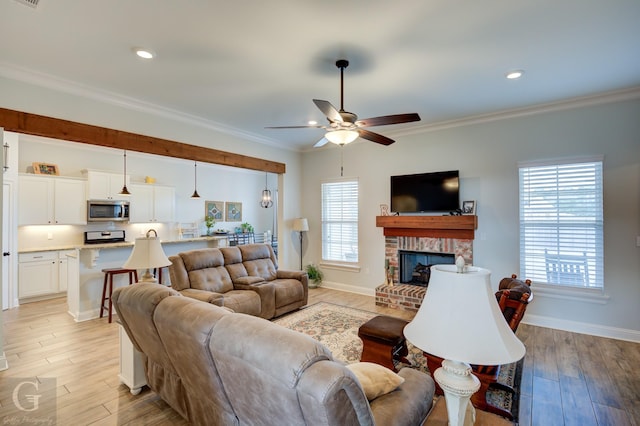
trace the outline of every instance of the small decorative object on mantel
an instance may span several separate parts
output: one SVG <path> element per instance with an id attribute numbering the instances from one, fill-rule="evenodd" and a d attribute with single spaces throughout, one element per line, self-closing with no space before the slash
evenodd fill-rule
<path id="1" fill-rule="evenodd" d="M 386 204 L 381 204 L 380 207 L 381 212 L 381 216 L 389 216 L 389 206 Z"/>
<path id="2" fill-rule="evenodd" d="M 385 259 L 385 280 L 384 285 L 389 285 L 389 259 Z"/>
<path id="3" fill-rule="evenodd" d="M 465 261 L 463 257 L 462 256 L 458 256 L 456 259 L 455 264 L 457 269 L 457 273 L 464 273 L 465 271 Z"/>
<path id="4" fill-rule="evenodd" d="M 389 286 L 394 286 L 394 282 L 393 282 L 395 270 L 395 268 L 394 266 L 390 266 L 389 270 L 388 283 Z"/>
<path id="5" fill-rule="evenodd" d="M 59 175 L 59 170 L 57 165 L 55 164 L 51 164 L 35 162 L 33 164 L 32 162 L 33 169 L 35 174 L 50 175 Z"/>
<path id="6" fill-rule="evenodd" d="M 476 208 L 476 204 L 475 200 L 471 200 L 469 201 L 463 201 L 462 206 L 462 214 L 465 215 L 475 215 Z"/>

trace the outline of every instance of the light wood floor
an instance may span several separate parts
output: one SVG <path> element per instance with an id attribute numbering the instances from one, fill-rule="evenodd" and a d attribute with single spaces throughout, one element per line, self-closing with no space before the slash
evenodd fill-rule
<path id="1" fill-rule="evenodd" d="M 11 403 L 13 388 L 9 379 L 56 378 L 57 420 L 59 425 L 183 425 L 187 424 L 148 388 L 135 397 L 118 380 L 118 329 L 115 323 L 110 324 L 103 318 L 76 324 L 68 314 L 65 298 L 23 305 L 19 308 L 3 312 L 5 349 L 10 368 L 0 373 L 0 424 L 11 424 L 5 420 L 23 416 Z M 522 324 L 517 333 L 527 347 L 520 405 L 520 424 L 542 426 L 569 425 L 640 425 L 640 344 L 559 331 Z M 376 307 L 372 297 L 319 288 L 310 291 L 310 304 L 325 301 L 409 319 L 411 315 L 404 312 Z"/>

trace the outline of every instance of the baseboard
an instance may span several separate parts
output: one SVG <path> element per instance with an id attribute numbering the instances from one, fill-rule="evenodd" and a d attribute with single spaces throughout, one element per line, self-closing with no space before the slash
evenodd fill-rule
<path id="1" fill-rule="evenodd" d="M 526 313 L 521 323 L 537 326 L 597 336 L 640 343 L 640 331 L 599 325 L 555 318 L 542 316 Z M 361 287 L 332 282 L 323 281 L 322 286 L 326 288 L 369 296 L 375 297 L 375 289 Z"/>
<path id="2" fill-rule="evenodd" d="M 8 361 L 4 352 L 2 352 L 2 354 L 0 357 L 0 371 L 3 371 L 8 369 L 9 368 Z"/>
<path id="3" fill-rule="evenodd" d="M 349 285 L 339 283 L 323 281 L 322 283 L 322 287 L 337 290 L 353 293 L 369 296 L 375 297 L 375 289 Z"/>
<path id="4" fill-rule="evenodd" d="M 640 331 L 606 326 L 596 324 L 573 321 L 537 315 L 526 313 L 521 323 L 537 326 L 591 335 L 640 343 Z"/>
<path id="5" fill-rule="evenodd" d="M 99 309 L 96 309 L 92 310 L 79 312 L 75 314 L 70 311 L 67 312 L 74 318 L 75 322 L 81 322 L 98 318 L 99 316 Z"/>

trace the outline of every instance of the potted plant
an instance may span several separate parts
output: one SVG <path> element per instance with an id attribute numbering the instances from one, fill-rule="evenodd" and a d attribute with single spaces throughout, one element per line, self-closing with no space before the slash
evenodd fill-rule
<path id="1" fill-rule="evenodd" d="M 323 273 L 316 264 L 309 264 L 305 267 L 309 280 L 309 288 L 316 288 L 321 286 L 323 278 Z"/>
<path id="2" fill-rule="evenodd" d="M 211 229 L 215 224 L 216 222 L 213 216 L 209 215 L 208 215 L 204 218 L 206 229 L 207 227 L 207 231 L 206 235 L 209 236 L 211 235 Z"/>
<path id="3" fill-rule="evenodd" d="M 247 233 L 254 232 L 254 228 L 253 227 L 250 223 L 246 222 L 241 224 L 241 229 L 243 233 Z"/>

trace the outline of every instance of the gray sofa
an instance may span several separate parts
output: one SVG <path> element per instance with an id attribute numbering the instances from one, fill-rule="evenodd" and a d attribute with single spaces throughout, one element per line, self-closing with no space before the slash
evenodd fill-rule
<path id="1" fill-rule="evenodd" d="M 186 297 L 168 287 L 141 283 L 116 289 L 113 294 L 114 304 L 121 323 L 136 349 L 142 352 L 148 386 L 193 425 L 335 425 L 379 425 L 384 426 L 407 425 L 421 425 L 432 406 L 434 385 L 430 376 L 406 367 L 398 373 L 405 381 L 396 389 L 368 402 L 362 387 L 349 368 L 333 359 L 327 348 L 307 335 L 287 329 L 262 318 L 228 311 L 215 305 Z"/>
<path id="2" fill-rule="evenodd" d="M 211 248 L 188 251 L 169 257 L 172 263 L 169 267 L 172 288 L 186 296 L 229 308 L 236 312 L 243 313 L 269 319 L 297 309 L 307 304 L 308 296 L 308 277 L 305 271 L 287 271 L 278 269 L 277 260 L 272 247 L 267 244 L 249 244 L 238 246 L 219 248 Z"/>

